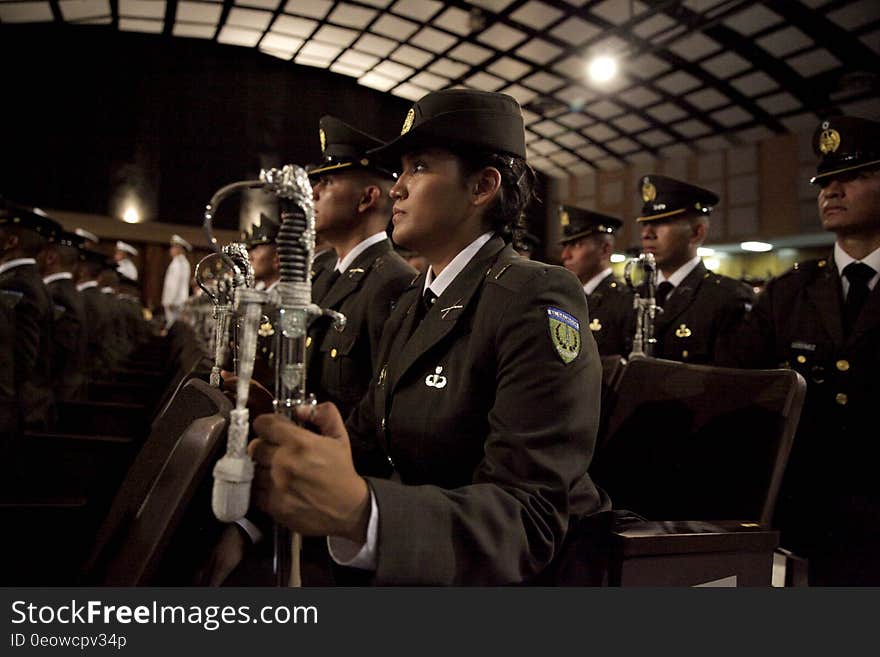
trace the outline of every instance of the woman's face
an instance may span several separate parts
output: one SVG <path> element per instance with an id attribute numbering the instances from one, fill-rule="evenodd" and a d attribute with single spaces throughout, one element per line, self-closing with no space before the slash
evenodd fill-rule
<path id="1" fill-rule="evenodd" d="M 442 245 L 461 232 L 463 226 L 476 212 L 471 200 L 471 186 L 463 175 L 459 159 L 449 151 L 438 147 L 405 154 L 402 158 L 402 167 L 400 176 L 389 193 L 394 200 L 393 211 L 393 237 L 395 242 L 407 248 L 427 254 L 434 252 Z"/>

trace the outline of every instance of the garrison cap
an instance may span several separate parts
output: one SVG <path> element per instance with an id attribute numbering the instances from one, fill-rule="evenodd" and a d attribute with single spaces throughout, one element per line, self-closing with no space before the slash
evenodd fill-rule
<path id="1" fill-rule="evenodd" d="M 810 184 L 819 184 L 840 174 L 868 167 L 880 167 L 880 122 L 849 116 L 840 116 L 823 120 L 814 133 L 812 142 L 814 151 L 820 159 L 817 165 L 817 175 L 810 179 Z"/>
<path id="2" fill-rule="evenodd" d="M 417 148 L 455 145 L 522 157 L 526 158 L 524 124 L 520 104 L 512 97 L 502 93 L 460 89 L 448 89 L 429 93 L 417 101 L 410 109 L 405 117 L 400 136 L 373 152 L 395 157 Z"/>
<path id="3" fill-rule="evenodd" d="M 51 239 L 55 234 L 63 231 L 61 224 L 51 218 L 44 212 L 38 208 L 33 208 L 17 204 L 0 198 L 0 225 L 18 226 L 33 231 L 47 239 Z"/>
<path id="4" fill-rule="evenodd" d="M 380 157 L 369 155 L 368 151 L 384 146 L 382 141 L 330 115 L 324 115 L 319 121 L 319 132 L 322 154 L 322 161 L 308 170 L 309 177 L 342 169 L 363 168 L 372 170 L 389 177 L 394 177 L 393 168 Z"/>
<path id="5" fill-rule="evenodd" d="M 586 209 L 561 204 L 558 209 L 558 215 L 562 231 L 561 245 L 592 234 L 613 234 L 621 227 L 623 222 L 616 218 Z"/>
<path id="6" fill-rule="evenodd" d="M 274 244 L 281 225 L 276 221 L 264 213 L 260 213 L 260 219 L 259 223 L 252 226 L 249 232 L 243 234 L 243 239 L 247 247 L 252 247 L 264 244 Z"/>
<path id="7" fill-rule="evenodd" d="M 672 218 L 676 218 L 684 213 L 693 212 L 709 215 L 719 200 L 718 195 L 711 191 L 685 182 L 659 175 L 650 174 L 643 177 L 640 182 L 640 193 L 644 204 L 642 208 L 642 216 L 636 218 L 638 222 L 644 222 Z"/>

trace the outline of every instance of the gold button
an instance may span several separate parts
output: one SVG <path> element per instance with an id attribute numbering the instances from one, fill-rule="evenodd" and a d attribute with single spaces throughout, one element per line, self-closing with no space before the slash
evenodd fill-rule
<path id="1" fill-rule="evenodd" d="M 337 355 L 337 349 L 333 348 L 330 352 L 330 354 L 331 358 L 335 358 Z"/>
<path id="2" fill-rule="evenodd" d="M 310 336 L 308 336 L 306 342 L 306 348 L 309 348 L 312 342 L 312 337 Z"/>
<path id="3" fill-rule="evenodd" d="M 850 366 L 849 362 L 845 359 L 841 359 L 836 362 L 836 366 L 839 371 L 844 372 L 848 370 Z"/>
<path id="4" fill-rule="evenodd" d="M 682 352 L 682 356 L 683 358 L 687 358 L 689 355 L 689 354 L 688 350 L 683 350 Z"/>
<path id="5" fill-rule="evenodd" d="M 835 397 L 835 401 L 840 405 L 846 405 L 848 402 L 848 396 L 844 393 L 838 393 Z"/>
<path id="6" fill-rule="evenodd" d="M 806 357 L 802 355 L 798 355 L 796 359 L 798 361 L 797 362 L 802 364 L 806 362 Z"/>

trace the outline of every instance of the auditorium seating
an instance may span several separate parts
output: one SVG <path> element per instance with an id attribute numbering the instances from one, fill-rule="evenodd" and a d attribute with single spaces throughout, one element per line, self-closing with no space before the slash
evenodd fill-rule
<path id="1" fill-rule="evenodd" d="M 741 585 L 770 585 L 773 552 L 778 544 L 778 533 L 771 528 L 772 514 L 805 396 L 805 380 L 793 370 L 744 370 L 695 365 L 639 356 L 626 363 L 614 389 L 590 474 L 610 495 L 620 518 L 612 531 L 610 585 L 690 585 L 711 581 L 734 581 Z"/>

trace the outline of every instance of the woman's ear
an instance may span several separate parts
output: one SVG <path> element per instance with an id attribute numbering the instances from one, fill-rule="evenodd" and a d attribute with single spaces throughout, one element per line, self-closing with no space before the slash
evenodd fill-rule
<path id="1" fill-rule="evenodd" d="M 471 198 L 474 205 L 485 205 L 491 202 L 495 197 L 499 191 L 501 186 L 501 173 L 494 167 L 485 167 L 472 176 L 473 185 Z"/>

